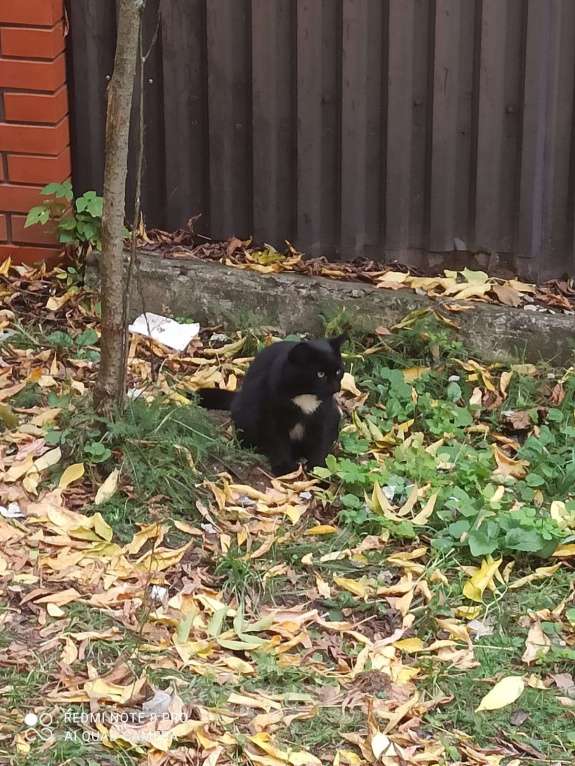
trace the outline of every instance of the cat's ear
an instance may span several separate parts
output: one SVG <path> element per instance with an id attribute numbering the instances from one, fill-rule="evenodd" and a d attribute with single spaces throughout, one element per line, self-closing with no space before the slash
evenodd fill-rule
<path id="1" fill-rule="evenodd" d="M 311 364 L 314 358 L 314 351 L 307 342 L 300 342 L 289 351 L 288 358 L 290 362 L 298 366 L 307 366 Z"/>
<path id="2" fill-rule="evenodd" d="M 339 352 L 342 346 L 348 339 L 347 333 L 345 333 L 333 338 L 328 338 L 328 342 L 335 352 Z"/>

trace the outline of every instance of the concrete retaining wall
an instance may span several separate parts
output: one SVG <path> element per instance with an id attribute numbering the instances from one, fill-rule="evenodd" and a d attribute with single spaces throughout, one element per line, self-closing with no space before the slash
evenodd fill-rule
<path id="1" fill-rule="evenodd" d="M 273 327 L 280 333 L 307 332 L 320 335 L 323 330 L 322 314 L 330 316 L 343 308 L 356 323 L 369 330 L 381 325 L 391 327 L 412 310 L 442 305 L 437 302 L 408 290 L 388 291 L 358 282 L 341 282 L 325 278 L 285 273 L 262 276 L 252 271 L 237 269 L 199 260 L 165 259 L 154 255 L 140 254 L 132 282 L 130 320 L 144 310 L 175 316 L 190 316 L 204 325 L 222 323 L 230 328 L 248 323 L 255 327 Z M 571 364 L 575 359 L 575 315 L 548 314 L 499 305 L 474 303 L 472 310 L 447 314 L 459 325 L 461 337 L 472 352 L 487 361 L 497 361 L 512 358 L 522 361 L 538 362 L 542 360 L 556 364 Z M 98 258 L 92 255 L 88 267 L 88 281 L 96 285 L 98 277 Z"/>

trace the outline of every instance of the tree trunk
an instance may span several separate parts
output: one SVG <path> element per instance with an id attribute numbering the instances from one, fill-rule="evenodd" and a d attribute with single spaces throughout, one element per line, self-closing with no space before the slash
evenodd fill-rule
<path id="1" fill-rule="evenodd" d="M 113 75 L 108 88 L 102 228 L 101 295 L 102 317 L 101 356 L 99 375 L 94 394 L 95 403 L 108 411 L 122 402 L 124 394 L 124 368 L 126 361 L 125 335 L 123 316 L 123 307 L 126 285 L 123 251 L 125 204 L 130 117 L 136 67 L 141 11 L 143 0 L 120 0 L 116 49 Z"/>

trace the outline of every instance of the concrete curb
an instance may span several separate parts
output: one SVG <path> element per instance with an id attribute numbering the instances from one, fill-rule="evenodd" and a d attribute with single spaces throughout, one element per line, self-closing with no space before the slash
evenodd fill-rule
<path id="1" fill-rule="evenodd" d="M 344 309 L 351 318 L 363 328 L 371 330 L 380 325 L 391 327 L 413 310 L 440 307 L 440 303 L 406 290 L 382 290 L 360 282 L 342 282 L 326 278 L 287 273 L 261 275 L 253 271 L 236 269 L 201 260 L 168 258 L 142 253 L 138 257 L 139 267 L 132 281 L 130 320 L 144 310 L 176 316 L 190 316 L 204 325 L 222 323 L 231 328 L 239 324 L 275 328 L 281 334 L 304 332 L 319 335 L 323 332 L 322 314 L 330 316 Z M 570 365 L 575 359 L 575 315 L 555 315 L 499 305 L 475 303 L 470 311 L 446 314 L 459 325 L 460 336 L 471 352 L 487 361 L 517 360 L 535 362 L 545 361 L 555 365 Z M 91 255 L 87 267 L 87 282 L 94 287 L 98 282 L 98 256 Z"/>

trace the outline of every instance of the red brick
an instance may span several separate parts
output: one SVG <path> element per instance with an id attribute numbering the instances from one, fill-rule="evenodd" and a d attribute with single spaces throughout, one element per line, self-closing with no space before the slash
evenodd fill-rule
<path id="1" fill-rule="evenodd" d="M 5 58 L 0 58 L 0 87 L 9 88 L 18 88 L 35 91 L 55 91 L 66 81 L 65 54 L 60 54 L 54 61 L 33 61 Z"/>
<path id="2" fill-rule="evenodd" d="M 68 112 L 68 98 L 66 86 L 62 86 L 55 94 L 28 93 L 17 93 L 5 92 L 4 97 L 4 104 L 5 120 L 15 122 L 27 122 L 57 124 Z"/>
<path id="3" fill-rule="evenodd" d="M 35 225 L 25 228 L 26 215 L 11 215 L 11 241 L 18 243 L 55 245 L 58 243 L 57 230 L 57 226 L 55 222 L 50 222 L 44 225 Z"/>
<path id="4" fill-rule="evenodd" d="M 0 29 L 0 49 L 2 56 L 28 58 L 39 58 L 53 60 L 65 49 L 65 40 L 62 22 L 58 22 L 55 26 L 49 29 L 13 28 L 7 27 Z"/>
<path id="5" fill-rule="evenodd" d="M 0 215 L 0 241 L 7 241 L 8 237 L 7 236 L 7 219 L 5 215 Z"/>
<path id="6" fill-rule="evenodd" d="M 56 126 L 34 126 L 0 123 L 0 151 L 33 154 L 59 155 L 69 143 L 69 127 L 67 117 Z"/>
<path id="7" fill-rule="evenodd" d="M 11 244 L 0 245 L 0 263 L 10 257 L 15 264 L 33 264 L 44 261 L 52 266 L 65 258 L 65 254 L 62 248 L 33 247 Z"/>
<path id="8" fill-rule="evenodd" d="M 46 184 L 52 182 L 61 182 L 69 178 L 71 173 L 70 151 L 68 146 L 62 153 L 54 157 L 49 157 L 33 155 L 8 155 L 8 172 L 10 181 L 17 183 L 36 184 Z"/>
<path id="9" fill-rule="evenodd" d="M 21 186 L 2 184 L 0 187 L 0 211 L 11 212 L 18 212 L 27 213 L 31 207 L 39 204 L 45 199 L 40 192 L 42 187 Z"/>
<path id="10" fill-rule="evenodd" d="M 58 21 L 62 19 L 64 12 L 64 0 L 3 0 L 0 3 L 0 23 L 7 24 L 29 24 L 33 26 L 52 26 Z"/>

